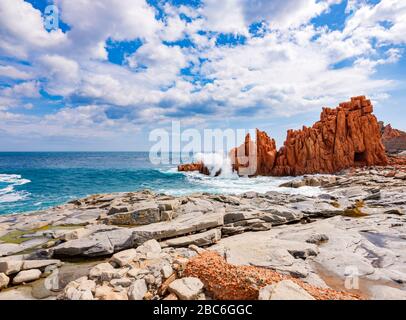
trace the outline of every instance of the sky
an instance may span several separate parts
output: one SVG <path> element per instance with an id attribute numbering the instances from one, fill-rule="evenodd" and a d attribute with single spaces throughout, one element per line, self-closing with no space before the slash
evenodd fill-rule
<path id="1" fill-rule="evenodd" d="M 287 129 L 298 129 L 305 125 L 309 126 L 319 119 L 321 108 L 325 106 L 334 107 L 353 96 L 366 95 L 373 101 L 377 118 L 406 131 L 406 0 L 117 0 L 0 0 L 0 151 L 147 151 L 153 143 L 148 138 L 151 131 L 158 128 L 169 129 L 173 121 L 180 121 L 182 129 L 245 129 L 258 128 L 265 131 L 282 146 Z"/>

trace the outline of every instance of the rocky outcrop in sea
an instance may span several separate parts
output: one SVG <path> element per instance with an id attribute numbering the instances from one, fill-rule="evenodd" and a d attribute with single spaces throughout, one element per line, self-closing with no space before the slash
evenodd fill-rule
<path id="1" fill-rule="evenodd" d="M 352 97 L 349 102 L 340 103 L 336 109 L 324 108 L 318 121 L 311 127 L 304 127 L 300 130 L 288 130 L 286 139 L 283 146 L 277 151 L 275 140 L 270 138 L 265 132 L 257 130 L 255 142 L 247 135 L 244 143 L 239 147 L 232 149 L 229 154 L 234 171 L 241 175 L 246 175 L 246 168 L 251 166 L 254 161 L 255 172 L 247 174 L 251 176 L 259 175 L 266 176 L 297 176 L 305 174 L 332 173 L 348 168 L 353 167 L 379 165 L 386 165 L 388 161 L 383 143 L 381 139 L 381 131 L 376 117 L 372 114 L 373 108 L 371 101 L 364 96 Z M 203 162 L 178 166 L 179 171 L 198 171 L 207 174 L 208 170 Z"/>

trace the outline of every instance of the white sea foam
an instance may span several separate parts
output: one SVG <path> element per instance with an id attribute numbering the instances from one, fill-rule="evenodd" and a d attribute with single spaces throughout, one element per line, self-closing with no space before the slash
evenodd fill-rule
<path id="1" fill-rule="evenodd" d="M 231 158 L 227 157 L 220 153 L 198 153 L 195 157 L 195 162 L 201 162 L 207 167 L 209 171 L 211 176 L 214 177 L 218 171 L 222 170 L 218 177 L 227 179 L 230 178 L 234 178 L 238 176 L 232 170 Z"/>
<path id="2" fill-rule="evenodd" d="M 230 175 L 221 175 L 216 177 L 203 175 L 197 172 L 178 172 L 180 174 L 184 174 L 189 183 L 183 188 L 176 187 L 169 189 L 161 189 L 160 192 L 162 192 L 174 195 L 182 195 L 189 194 L 193 192 L 202 192 L 226 194 L 241 194 L 250 191 L 261 193 L 265 193 L 269 191 L 273 191 L 290 194 L 299 194 L 307 196 L 316 196 L 324 192 L 318 187 L 311 187 L 305 186 L 297 188 L 278 187 L 283 183 L 296 179 L 300 179 L 300 177 L 264 177 L 264 176 L 248 178 L 249 177 L 240 177 L 234 173 Z M 161 172 L 164 172 L 171 174 L 177 172 L 176 168 L 172 168 Z"/>
<path id="3" fill-rule="evenodd" d="M 26 199 L 29 195 L 29 193 L 24 191 L 17 191 L 15 192 L 3 195 L 0 195 L 0 203 L 4 203 L 15 202 Z"/>
<path id="4" fill-rule="evenodd" d="M 243 177 L 235 177 L 229 178 L 204 176 L 195 172 L 191 173 L 186 173 L 188 181 L 201 187 L 202 191 L 230 194 L 240 194 L 245 192 L 252 191 L 260 193 L 264 193 L 270 191 L 275 191 L 283 193 L 296 194 L 300 194 L 310 196 L 316 196 L 323 192 L 317 187 L 308 187 L 292 188 L 278 187 L 283 183 L 292 180 L 292 177 L 257 177 L 253 178 Z"/>
<path id="5" fill-rule="evenodd" d="M 23 190 L 16 191 L 13 187 L 26 184 L 31 182 L 30 180 L 22 178 L 21 175 L 13 174 L 0 174 L 0 185 L 6 185 L 5 187 L 0 189 L 0 203 L 4 203 L 15 202 L 25 199 L 29 196 L 29 193 Z"/>
<path id="6" fill-rule="evenodd" d="M 12 185 L 10 185 L 2 189 L 0 189 L 0 196 L 14 191 L 14 189 Z"/>
<path id="7" fill-rule="evenodd" d="M 0 183 L 8 183 L 14 185 L 23 185 L 31 182 L 30 180 L 21 178 L 21 175 L 13 174 L 0 174 Z"/>

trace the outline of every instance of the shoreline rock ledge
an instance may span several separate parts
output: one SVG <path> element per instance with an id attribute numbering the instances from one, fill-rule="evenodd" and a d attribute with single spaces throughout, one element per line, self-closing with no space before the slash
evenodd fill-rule
<path id="1" fill-rule="evenodd" d="M 302 130 L 288 130 L 286 139 L 283 146 L 277 151 L 275 140 L 271 138 L 264 132 L 257 129 L 255 142 L 247 135 L 244 143 L 240 146 L 231 150 L 229 154 L 233 166 L 233 170 L 240 175 L 246 175 L 244 170 L 256 161 L 256 170 L 254 174 L 250 173 L 249 175 L 278 176 L 297 176 L 305 174 L 326 173 L 334 173 L 351 167 L 370 166 L 384 166 L 389 163 L 381 137 L 381 129 L 376 117 L 372 114 L 373 108 L 371 101 L 364 96 L 352 97 L 349 102 L 340 103 L 336 109 L 323 108 L 319 121 L 311 127 L 303 126 Z M 199 171 L 205 174 L 209 173 L 203 162 L 177 166 L 179 171 Z"/>

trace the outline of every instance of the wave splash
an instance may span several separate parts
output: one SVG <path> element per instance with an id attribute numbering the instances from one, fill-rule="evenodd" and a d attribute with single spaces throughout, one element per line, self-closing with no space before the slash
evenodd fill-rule
<path id="1" fill-rule="evenodd" d="M 28 191 L 21 190 L 17 191 L 14 187 L 23 185 L 31 182 L 30 180 L 22 178 L 21 175 L 13 174 L 0 174 L 0 203 L 4 203 L 15 202 L 26 199 L 29 195 Z"/>
<path id="2" fill-rule="evenodd" d="M 206 166 L 210 173 L 210 177 L 214 177 L 220 170 L 220 174 L 216 177 L 225 178 L 238 178 L 237 173 L 233 172 L 232 167 L 231 159 L 227 156 L 225 156 L 221 153 L 197 153 L 195 156 L 195 162 L 202 162 Z"/>

